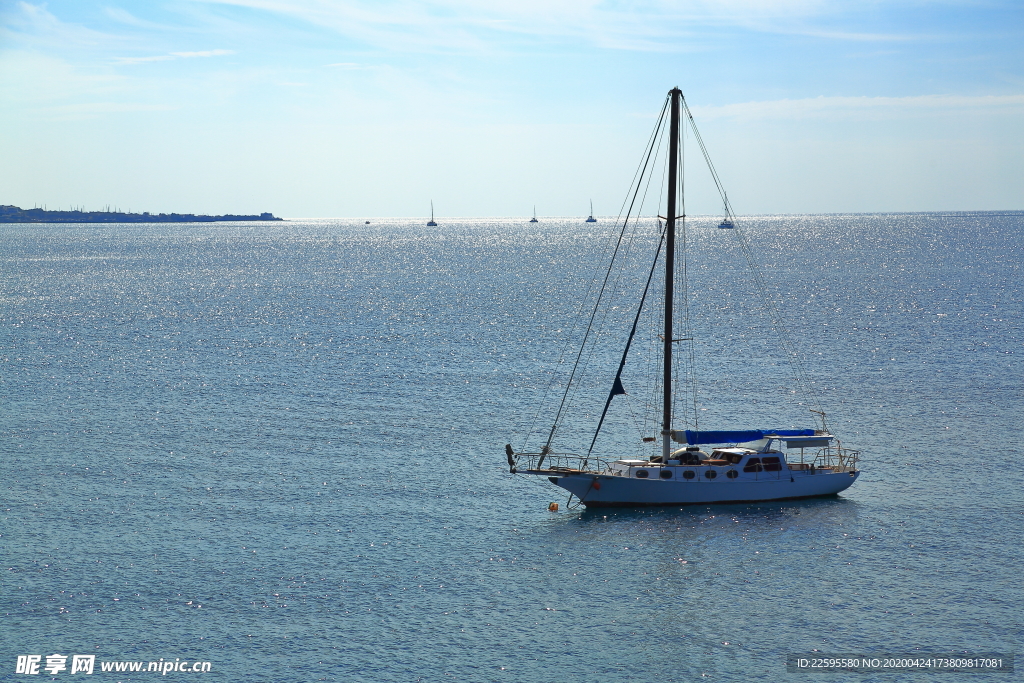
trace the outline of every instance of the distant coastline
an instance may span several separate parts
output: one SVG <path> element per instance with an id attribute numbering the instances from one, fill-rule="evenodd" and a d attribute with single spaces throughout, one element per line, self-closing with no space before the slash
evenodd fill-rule
<path id="1" fill-rule="evenodd" d="M 0 205 L 0 223 L 121 223 L 192 222 L 247 221 L 283 221 L 267 211 L 258 215 L 235 215 L 231 214 L 215 216 L 171 213 L 152 214 L 148 212 L 138 213 L 126 213 L 118 211 L 48 211 L 40 208 L 26 209 L 10 205 Z"/>

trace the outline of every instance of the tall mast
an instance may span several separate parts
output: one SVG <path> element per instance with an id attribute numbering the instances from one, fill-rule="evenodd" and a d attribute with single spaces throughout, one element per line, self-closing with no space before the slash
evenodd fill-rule
<path id="1" fill-rule="evenodd" d="M 664 303 L 663 384 L 662 462 L 667 463 L 671 450 L 672 396 L 673 295 L 676 203 L 679 118 L 681 91 L 675 87 L 669 94 L 671 99 L 668 183 L 668 200 L 666 220 L 665 299 Z"/>

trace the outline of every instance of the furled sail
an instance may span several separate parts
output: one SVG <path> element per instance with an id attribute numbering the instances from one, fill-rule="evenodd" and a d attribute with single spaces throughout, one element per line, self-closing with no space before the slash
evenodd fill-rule
<path id="1" fill-rule="evenodd" d="M 758 440 L 770 435 L 781 437 L 798 437 L 815 436 L 814 429 L 782 430 L 755 430 L 729 430 L 705 431 L 685 430 L 685 442 L 692 445 L 709 444 L 741 443 Z"/>

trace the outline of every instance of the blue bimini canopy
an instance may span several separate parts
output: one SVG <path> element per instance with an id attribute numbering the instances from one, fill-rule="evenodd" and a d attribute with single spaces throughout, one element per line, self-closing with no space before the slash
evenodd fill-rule
<path id="1" fill-rule="evenodd" d="M 796 430 L 790 429 L 788 430 L 731 430 L 703 431 L 685 430 L 686 443 L 693 445 L 708 444 L 743 443 L 758 440 L 770 435 L 781 437 L 791 437 L 814 436 L 814 429 L 808 429 Z"/>

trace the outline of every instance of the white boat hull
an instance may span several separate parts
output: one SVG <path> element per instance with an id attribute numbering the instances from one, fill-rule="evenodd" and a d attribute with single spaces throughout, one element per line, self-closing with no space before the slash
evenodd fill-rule
<path id="1" fill-rule="evenodd" d="M 610 475 L 579 473 L 549 477 L 550 481 L 574 494 L 586 507 L 631 507 L 638 506 L 742 503 L 787 500 L 834 495 L 851 486 L 859 476 L 859 471 L 826 472 L 784 471 L 777 473 L 762 473 L 756 478 L 727 478 L 683 480 L 642 479 Z"/>

